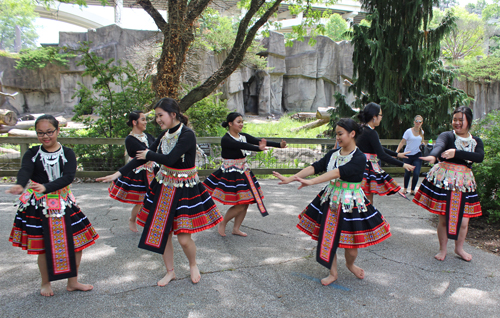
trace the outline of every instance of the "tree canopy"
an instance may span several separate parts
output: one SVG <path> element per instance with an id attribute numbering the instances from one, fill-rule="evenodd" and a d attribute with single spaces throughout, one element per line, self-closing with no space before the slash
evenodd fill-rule
<path id="1" fill-rule="evenodd" d="M 456 20 L 448 13 L 436 28 L 428 27 L 433 16 L 433 6 L 438 4 L 438 0 L 419 0 L 411 1 L 389 0 L 362 0 L 362 5 L 368 12 L 368 18 L 371 22 L 370 26 L 353 25 L 353 37 L 354 53 L 353 57 L 354 83 L 350 88 L 358 98 L 357 106 L 362 108 L 361 104 L 371 101 L 381 104 L 385 116 L 380 128 L 382 135 L 387 138 L 400 138 L 405 129 L 412 126 L 414 116 L 420 113 L 424 118 L 424 131 L 432 136 L 448 122 L 448 112 L 452 107 L 466 102 L 467 98 L 465 93 L 451 86 L 454 74 L 443 67 L 439 59 L 440 55 L 441 39 L 450 32 Z"/>
<path id="2" fill-rule="evenodd" d="M 33 0 L 0 0 L 0 49 L 12 52 L 18 52 L 22 49 L 32 48 L 36 46 L 36 41 L 38 38 L 34 24 L 34 20 L 37 16 L 34 10 Z M 16 37 L 18 37 L 20 41 L 16 48 Z"/>
<path id="3" fill-rule="evenodd" d="M 179 100 L 181 109 L 185 111 L 196 102 L 208 96 L 229 76 L 234 72 L 244 59 L 246 53 L 253 43 L 256 36 L 272 22 L 279 7 L 283 0 L 240 0 L 239 5 L 244 9 L 237 26 L 236 35 L 230 47 L 226 52 L 226 57 L 219 69 L 217 70 L 202 83 L 191 90 L 185 95 L 181 97 L 181 78 L 188 51 L 192 48 L 199 20 L 209 7 L 213 0 L 137 0 L 136 3 L 142 7 L 154 21 L 159 30 L 163 35 L 163 42 L 161 46 L 161 52 L 157 65 L 157 73 L 153 83 L 153 88 L 158 98 L 169 97 Z M 321 2 L 317 0 L 297 0 L 290 3 L 288 8 L 296 14 L 302 13 L 305 18 L 302 25 L 297 27 L 294 31 L 304 35 L 306 27 L 313 27 L 313 32 L 317 28 L 325 27 L 317 23 L 321 17 L 325 17 L 323 13 L 313 10 L 313 4 Z M 167 6 L 167 16 L 165 19 L 154 4 L 163 3 Z M 86 0 L 62 0 L 60 2 L 81 4 L 86 5 Z M 320 1 L 324 4 L 332 4 L 337 0 Z M 39 0 L 46 4 L 54 2 L 54 0 Z M 101 3 L 106 4 L 107 0 L 101 0 Z"/>

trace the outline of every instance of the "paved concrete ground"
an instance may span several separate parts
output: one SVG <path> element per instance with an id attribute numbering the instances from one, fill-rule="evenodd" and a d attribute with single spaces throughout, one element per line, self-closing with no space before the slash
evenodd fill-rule
<path id="1" fill-rule="evenodd" d="M 12 203 L 15 197 L 5 194 L 8 184 L 0 184 L 0 316 L 5 317 L 156 317 L 331 317 L 341 316 L 399 317 L 500 317 L 500 257 L 466 245 L 466 249 L 474 256 L 470 264 L 454 256 L 452 243 L 448 248 L 449 254 L 444 263 L 433 259 L 438 247 L 437 236 L 430 220 L 431 214 L 398 196 L 376 197 L 375 204 L 391 224 L 392 237 L 380 244 L 360 250 L 357 265 L 365 270 L 366 278 L 360 281 L 346 269 L 342 249 L 339 254 L 339 280 L 326 288 L 319 283 L 319 279 L 327 275 L 328 270 L 315 261 L 316 243 L 296 228 L 297 216 L 319 191 L 321 186 L 296 190 L 297 184 L 278 186 L 276 180 L 262 180 L 261 184 L 266 197 L 264 201 L 271 215 L 262 218 L 253 205 L 250 209 L 242 229 L 250 235 L 246 238 L 230 235 L 224 238 L 218 235 L 215 228 L 193 235 L 198 247 L 198 261 L 202 276 L 201 282 L 195 286 L 190 282 L 188 263 L 178 243 L 174 238 L 175 267 L 178 278 L 166 287 L 157 287 L 156 282 L 166 273 L 161 256 L 138 248 L 139 234 L 129 232 L 127 222 L 131 207 L 108 198 L 105 184 L 74 184 L 72 188 L 84 213 L 88 216 L 100 236 L 95 245 L 85 250 L 80 271 L 81 281 L 95 285 L 92 292 L 66 292 L 65 281 L 53 282 L 55 296 L 46 298 L 39 295 L 40 280 L 35 257 L 11 245 L 8 239 L 15 213 Z M 224 213 L 227 207 L 219 206 Z"/>

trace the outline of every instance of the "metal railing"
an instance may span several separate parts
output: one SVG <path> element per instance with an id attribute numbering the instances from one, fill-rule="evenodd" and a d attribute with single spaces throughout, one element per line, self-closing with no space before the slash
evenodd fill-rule
<path id="1" fill-rule="evenodd" d="M 284 149 L 276 148 L 270 148 L 265 152 L 252 153 L 247 159 L 254 174 L 271 174 L 273 170 L 285 174 L 293 174 L 323 157 L 335 144 L 335 139 L 309 138 L 285 138 L 289 147 Z M 124 138 L 70 138 L 62 137 L 57 140 L 62 144 L 79 150 L 75 152 L 79 163 L 76 177 L 95 178 L 113 173 L 126 162 L 124 142 Z M 1 137 L 0 142 L 0 177 L 16 176 L 19 169 L 22 156 L 32 144 L 39 144 L 37 137 Z M 197 142 L 206 153 L 206 157 L 202 155 L 197 156 L 197 165 L 200 176 L 207 176 L 219 167 L 222 161 L 220 154 L 220 137 L 198 137 Z M 400 167 L 383 167 L 386 172 L 396 174 L 404 174 L 404 169 Z M 392 147 L 398 146 L 399 140 L 392 139 L 381 139 L 382 145 Z M 114 147 L 114 156 L 110 154 L 106 145 Z M 85 150 L 91 148 L 94 155 L 89 157 Z M 267 140 L 281 142 L 281 138 L 266 138 Z M 421 172 L 426 172 L 430 169 L 423 166 Z M 96 145 L 104 146 L 95 151 Z"/>

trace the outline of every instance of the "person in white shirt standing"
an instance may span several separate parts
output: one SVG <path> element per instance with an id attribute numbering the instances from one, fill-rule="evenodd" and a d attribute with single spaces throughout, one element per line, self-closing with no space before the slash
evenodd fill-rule
<path id="1" fill-rule="evenodd" d="M 422 163 L 421 159 L 418 158 L 422 156 L 419 146 L 424 142 L 424 131 L 422 130 L 423 116 L 417 115 L 414 119 L 414 127 L 407 129 L 404 134 L 402 139 L 397 148 L 396 152 L 399 152 L 402 147 L 406 144 L 404 152 L 410 152 L 406 155 L 407 157 L 402 161 L 416 167 L 413 171 L 413 175 L 410 193 L 412 195 L 414 195 L 420 172 Z M 403 193 L 406 194 L 412 172 L 406 170 L 404 176 L 404 184 Z"/>

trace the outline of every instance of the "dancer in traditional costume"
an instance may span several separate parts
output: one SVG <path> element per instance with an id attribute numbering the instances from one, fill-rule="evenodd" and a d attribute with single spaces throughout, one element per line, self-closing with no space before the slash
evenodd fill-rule
<path id="1" fill-rule="evenodd" d="M 362 132 L 356 142 L 360 150 L 365 154 L 367 159 L 366 166 L 362 183 L 362 189 L 369 200 L 373 203 L 373 194 L 375 193 L 382 196 L 387 195 L 391 195 L 399 192 L 401 188 L 393 179 L 393 178 L 382 169 L 378 160 L 404 168 L 409 171 L 413 171 L 414 166 L 402 162 L 392 157 L 405 158 L 408 152 L 402 153 L 397 153 L 386 148 L 382 147 L 378 134 L 374 129 L 379 126 L 382 119 L 382 111 L 380 105 L 372 102 L 365 106 L 363 110 L 357 115 L 362 125 Z"/>
<path id="2" fill-rule="evenodd" d="M 358 254 L 358 249 L 379 243 L 391 236 L 389 225 L 378 210 L 368 201 L 363 192 L 361 185 L 365 168 L 366 157 L 356 146 L 355 140 L 360 130 L 359 126 L 353 119 L 340 119 L 336 126 L 336 138 L 342 148 L 330 151 L 320 160 L 291 177 L 284 177 L 276 171 L 272 173 L 282 181 L 278 184 L 286 184 L 296 180 L 302 184 L 299 188 L 328 181 L 330 181 L 324 188 L 299 216 L 298 228 L 318 242 L 316 260 L 322 265 L 330 269 L 329 275 L 320 281 L 324 285 L 329 285 L 338 279 L 336 250 L 340 247 L 345 249 L 346 266 L 356 277 L 363 279 L 365 275 L 364 270 L 354 264 Z M 313 179 L 302 179 L 308 176 L 322 172 L 327 172 Z"/>
<path id="3" fill-rule="evenodd" d="M 419 177 L 421 169 L 422 161 L 420 158 L 422 154 L 420 150 L 420 146 L 424 141 L 424 132 L 422 128 L 423 120 L 423 116 L 417 115 L 414 119 L 414 126 L 406 130 L 397 148 L 396 153 L 399 153 L 400 149 L 406 144 L 405 151 L 407 158 L 404 159 L 403 162 L 414 166 L 413 174 L 409 171 L 405 169 L 404 180 L 404 187 L 402 191 L 404 195 L 407 193 L 407 189 L 409 184 L 410 178 L 412 175 L 412 181 L 410 190 L 409 194 L 413 195 L 415 194 L 415 190 Z"/>
<path id="4" fill-rule="evenodd" d="M 141 208 L 144 200 L 144 197 L 155 174 L 156 163 L 151 161 L 140 166 L 127 174 L 122 176 L 113 182 L 108 189 L 110 197 L 124 203 L 134 204 L 129 221 L 129 229 L 134 232 L 138 232 L 136 223 L 137 215 Z M 145 114 L 141 111 L 134 111 L 129 114 L 128 126 L 133 127 L 131 132 L 125 139 L 125 146 L 128 154 L 131 159 L 135 158 L 137 151 L 144 150 L 154 143 L 155 139 L 152 135 L 145 133 L 147 126 L 147 122 Z"/>
<path id="5" fill-rule="evenodd" d="M 46 296 L 54 295 L 51 285 L 51 281 L 68 278 L 67 291 L 77 290 L 86 291 L 93 289 L 92 285 L 78 283 L 77 275 L 82 255 L 82 250 L 92 245 L 98 236 L 87 218 L 76 204 L 75 199 L 69 188 L 75 176 L 77 164 L 74 152 L 69 148 L 62 146 L 56 141 L 59 134 L 58 122 L 52 115 L 42 115 L 35 121 L 35 128 L 38 138 L 42 145 L 33 147 L 27 150 L 23 156 L 21 168 L 17 174 L 17 184 L 13 186 L 6 192 L 17 195 L 22 194 L 19 199 L 18 208 L 9 240 L 13 245 L 21 248 L 31 254 L 38 254 L 38 265 L 41 276 L 41 295 Z"/>
<path id="6" fill-rule="evenodd" d="M 137 223 L 144 227 L 138 247 L 154 252 L 162 254 L 167 271 L 166 275 L 158 282 L 158 286 L 165 286 L 173 279 L 175 279 L 172 234 L 177 235 L 178 240 L 189 262 L 192 283 L 198 283 L 201 277 L 196 260 L 196 246 L 191 237 L 192 233 L 199 232 L 213 227 L 222 221 L 222 217 L 208 192 L 199 180 L 195 164 L 196 150 L 196 138 L 194 132 L 186 126 L 188 121 L 187 117 L 181 114 L 179 106 L 176 101 L 170 98 L 162 98 L 154 107 L 157 124 L 164 130 L 153 144 L 146 150 L 137 152 L 136 158 L 111 176 L 95 179 L 99 181 L 108 182 L 115 180 L 122 175 L 126 175 L 135 168 L 149 161 L 155 161 L 161 166 L 150 186 L 144 200 L 144 204 L 137 218 Z"/>
<path id="7" fill-rule="evenodd" d="M 473 257 L 464 251 L 463 247 L 468 229 L 469 218 L 479 217 L 482 213 L 478 195 L 476 191 L 476 183 L 471 168 L 473 162 L 479 163 L 483 161 L 484 155 L 483 143 L 480 138 L 471 135 L 469 131 L 472 121 L 472 112 L 470 108 L 461 106 L 454 110 L 452 123 L 453 131 L 441 133 L 438 138 L 430 155 L 420 158 L 433 164 L 438 158 L 440 162 L 433 166 L 420 186 L 413 200 L 417 204 L 431 212 L 439 215 L 439 220 L 437 231 L 440 247 L 439 252 L 434 256 L 438 260 L 442 261 L 446 258 L 448 238 L 455 240 L 455 253 L 465 260 L 470 261 Z"/>
<path id="8" fill-rule="evenodd" d="M 257 206 L 262 216 L 269 215 L 262 201 L 264 197 L 259 184 L 246 162 L 246 158 L 250 153 L 250 151 L 264 151 L 267 146 L 282 148 L 286 148 L 286 143 L 284 140 L 279 143 L 256 138 L 248 134 L 241 132 L 244 127 L 242 114 L 234 112 L 227 115 L 226 121 L 222 123 L 223 127 L 228 128 L 228 132 L 221 138 L 221 143 L 223 163 L 221 167 L 207 178 L 203 183 L 214 199 L 226 205 L 231 205 L 225 215 L 223 220 L 218 226 L 218 231 L 221 236 L 226 236 L 225 232 L 225 228 L 228 222 L 234 218 L 234 224 L 232 232 L 233 235 L 247 236 L 247 233 L 241 231 L 240 227 L 246 215 L 249 204 L 257 203 Z"/>

